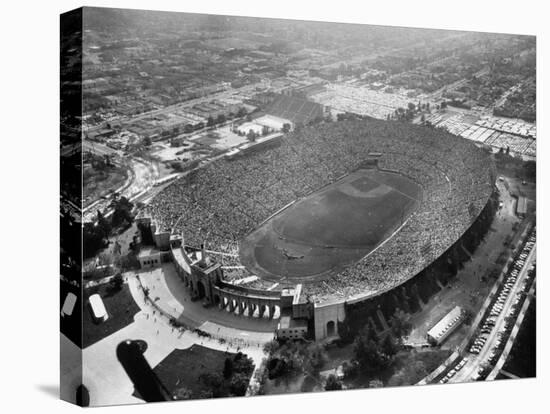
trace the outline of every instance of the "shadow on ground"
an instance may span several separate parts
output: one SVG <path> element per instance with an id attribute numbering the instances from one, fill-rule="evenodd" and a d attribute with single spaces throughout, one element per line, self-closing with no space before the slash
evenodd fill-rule
<path id="1" fill-rule="evenodd" d="M 59 385 L 55 384 L 56 385 L 50 384 L 41 384 L 36 387 L 39 391 L 40 391 L 46 395 L 47 395 L 56 399 L 60 399 L 60 394 Z"/>

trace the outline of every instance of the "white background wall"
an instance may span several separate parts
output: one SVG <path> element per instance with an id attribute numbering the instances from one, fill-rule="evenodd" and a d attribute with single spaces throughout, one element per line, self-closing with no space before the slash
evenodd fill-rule
<path id="1" fill-rule="evenodd" d="M 1 135 L 2 151 L 2 196 L 1 205 L 3 254 L 1 311 L 2 317 L 0 389 L 0 408 L 7 413 L 23 411 L 46 413 L 78 412 L 76 408 L 58 401 L 58 325 L 59 311 L 58 288 L 58 179 L 58 145 L 59 13 L 83 5 L 135 8 L 348 22 L 534 34 L 538 35 L 539 58 L 538 87 L 539 212 L 548 211 L 548 192 L 541 189 L 548 184 L 548 165 L 539 161 L 548 157 L 548 80 L 549 38 L 547 2 L 538 0 L 506 1 L 463 0 L 459 1 L 423 0 L 360 1 L 344 0 L 326 2 L 311 0 L 307 1 L 209 0 L 193 1 L 143 0 L 79 1 L 75 0 L 37 1 L 12 0 L 3 3 L 0 26 L 2 47 L 1 87 L 2 123 Z M 435 406 L 438 412 L 457 413 L 546 411 L 544 390 L 549 390 L 548 357 L 540 351 L 549 349 L 548 301 L 539 300 L 539 379 L 482 384 L 372 390 L 243 399 L 203 401 L 117 408 L 108 412 L 126 413 L 247 412 L 261 413 L 302 412 L 328 413 L 341 412 L 360 413 L 377 412 L 392 413 L 431 412 Z M 539 258 L 546 257 L 548 222 L 545 214 L 539 214 Z M 548 297 L 548 264 L 539 262 L 538 297 Z M 31 234 L 36 235 L 37 245 L 30 246 Z"/>

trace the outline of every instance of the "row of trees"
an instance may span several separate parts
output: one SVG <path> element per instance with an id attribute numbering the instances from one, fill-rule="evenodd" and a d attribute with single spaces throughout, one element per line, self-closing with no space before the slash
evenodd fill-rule
<path id="1" fill-rule="evenodd" d="M 309 344 L 304 342 L 292 341 L 279 341 L 275 340 L 264 345 L 264 350 L 268 355 L 266 366 L 269 379 L 288 381 L 300 374 L 310 375 L 316 378 L 319 374 L 321 368 L 327 359 L 326 351 L 321 345 L 314 343 Z"/>
<path id="2" fill-rule="evenodd" d="M 377 373 L 389 366 L 398 350 L 398 345 L 392 333 L 388 333 L 381 339 L 369 325 L 366 325 L 356 338 L 353 345 L 354 353 L 354 359 L 351 366 L 345 372 L 346 375 L 353 374 L 356 368 L 362 373 L 368 374 Z"/>

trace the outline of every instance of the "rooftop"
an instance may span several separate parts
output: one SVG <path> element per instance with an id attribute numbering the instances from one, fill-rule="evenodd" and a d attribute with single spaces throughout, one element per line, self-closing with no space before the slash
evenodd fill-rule
<path id="1" fill-rule="evenodd" d="M 279 324 L 279 329 L 300 328 L 307 328 L 308 323 L 306 319 L 294 319 L 292 318 L 288 315 L 283 315 L 285 316 L 281 316 Z"/>

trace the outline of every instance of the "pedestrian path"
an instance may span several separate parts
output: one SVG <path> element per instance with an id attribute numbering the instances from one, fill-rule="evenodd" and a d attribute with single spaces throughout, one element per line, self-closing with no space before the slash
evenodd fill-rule
<path id="1" fill-rule="evenodd" d="M 82 370 L 83 382 L 90 392 L 90 405 L 111 405 L 137 403 L 144 402 L 133 396 L 134 386 L 116 357 L 116 349 L 118 344 L 126 340 L 143 340 L 148 344 L 144 356 L 152 369 L 176 349 L 186 349 L 196 344 L 221 351 L 246 353 L 253 360 L 255 368 L 250 384 L 250 389 L 258 387 L 256 375 L 264 357 L 263 344 L 273 338 L 273 332 L 251 332 L 223 326 L 207 321 L 200 325 L 201 331 L 209 333 L 211 337 L 200 335 L 192 330 L 185 329 L 172 326 L 169 319 L 147 300 L 136 275 L 127 275 L 127 282 L 134 300 L 141 310 L 135 315 L 133 323 L 88 347 L 83 350 Z M 140 278 L 146 286 L 150 284 L 150 297 L 158 305 L 177 314 L 183 312 L 183 307 L 174 297 L 170 297 L 169 289 L 161 289 L 162 281 L 157 279 L 153 289 L 152 280 L 147 280 L 147 275 L 141 274 Z"/>

